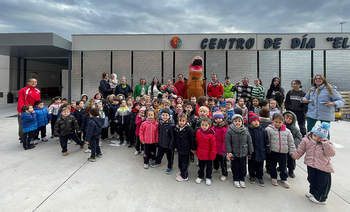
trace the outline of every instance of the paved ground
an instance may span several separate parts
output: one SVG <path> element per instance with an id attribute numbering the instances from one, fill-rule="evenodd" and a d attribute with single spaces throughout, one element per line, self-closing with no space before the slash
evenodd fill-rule
<path id="1" fill-rule="evenodd" d="M 350 122 L 332 123 L 331 137 L 333 142 L 337 144 L 337 154 L 332 160 L 336 174 L 332 175 L 333 179 L 332 190 L 326 205 L 316 205 L 312 203 L 304 196 L 308 189 L 306 168 L 302 159 L 297 162 L 296 178 L 289 180 L 292 188 L 286 189 L 281 184 L 276 188 L 269 183 L 269 176 L 265 172 L 264 179 L 266 183 L 265 188 L 247 183 L 247 189 L 238 189 L 233 186 L 232 172 L 226 182 L 220 182 L 220 173 L 213 173 L 212 186 L 206 186 L 204 181 L 199 185 L 194 182 L 197 175 L 198 167 L 191 163 L 188 182 L 177 183 L 174 175 L 178 172 L 176 160 L 174 172 L 170 175 L 165 174 L 165 160 L 161 167 L 147 169 L 143 169 L 142 157 L 133 155 L 135 150 L 125 147 L 112 147 L 107 144 L 111 142 L 104 142 L 102 148 L 103 158 L 99 159 L 94 163 L 87 161 L 88 155 L 73 143 L 69 144 L 69 155 L 65 157 L 61 155 L 59 143 L 52 139 L 45 143 L 39 143 L 35 149 L 26 151 L 19 145 L 17 133 L 17 119 L 11 116 L 16 114 L 16 106 L 12 105 L 0 105 L 0 134 L 2 138 L 0 142 L 1 161 L 0 170 L 0 211 L 97 211 L 229 211 L 325 211 L 350 211 L 350 171 L 349 166 L 350 156 L 349 152 Z"/>

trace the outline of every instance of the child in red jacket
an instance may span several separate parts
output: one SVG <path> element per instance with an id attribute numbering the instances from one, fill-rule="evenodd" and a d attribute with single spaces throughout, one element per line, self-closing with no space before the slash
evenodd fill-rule
<path id="1" fill-rule="evenodd" d="M 211 120 L 208 118 L 204 118 L 202 119 L 201 120 L 201 128 L 196 131 L 196 138 L 197 150 L 196 155 L 199 161 L 198 165 L 199 165 L 200 168 L 198 172 L 198 176 L 195 182 L 199 184 L 203 180 L 204 176 L 204 170 L 206 165 L 206 185 L 211 185 L 212 171 L 212 163 L 216 156 L 217 151 L 216 148 L 216 139 L 214 133 L 214 131 L 210 128 L 211 126 Z"/>
<path id="2" fill-rule="evenodd" d="M 228 129 L 228 125 L 226 121 L 224 119 L 224 114 L 219 111 L 217 111 L 213 113 L 213 125 L 212 129 L 215 133 L 216 141 L 216 145 L 217 151 L 216 156 L 214 162 L 214 172 L 218 172 L 219 168 L 219 164 L 221 168 L 222 175 L 219 179 L 223 182 L 226 181 L 228 175 L 227 168 L 226 154 L 225 141 L 225 135 Z"/>
<path id="3" fill-rule="evenodd" d="M 149 160 L 151 157 L 154 161 L 156 157 L 156 149 L 158 141 L 159 132 L 158 127 L 158 123 L 155 118 L 155 111 L 153 110 L 147 110 L 146 113 L 146 121 L 144 121 L 141 125 L 139 134 L 141 143 L 144 144 L 144 168 L 147 169 L 149 168 Z"/>

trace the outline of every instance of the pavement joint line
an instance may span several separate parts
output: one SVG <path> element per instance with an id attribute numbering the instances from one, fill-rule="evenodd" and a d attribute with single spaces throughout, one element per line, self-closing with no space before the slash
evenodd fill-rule
<path id="1" fill-rule="evenodd" d="M 333 193 L 348 204 L 350 205 L 350 202 L 345 199 L 332 189 L 331 190 L 332 194 Z M 296 164 L 296 165 L 306 173 L 307 173 L 307 170 L 306 170 L 300 166 Z"/>
<path id="2" fill-rule="evenodd" d="M 76 170 L 63 182 L 48 196 L 31 212 L 37 211 L 36 210 L 43 204 L 58 190 L 71 178 L 88 162 L 86 161 Z"/>

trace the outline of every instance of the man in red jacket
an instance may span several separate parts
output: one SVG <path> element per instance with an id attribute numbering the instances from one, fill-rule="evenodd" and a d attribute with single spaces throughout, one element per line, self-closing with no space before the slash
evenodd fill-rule
<path id="1" fill-rule="evenodd" d="M 34 78 L 29 78 L 28 81 L 28 86 L 21 89 L 18 93 L 18 103 L 17 105 L 18 117 L 19 133 L 18 131 L 19 139 L 22 143 L 22 141 L 23 132 L 20 118 L 22 112 L 21 109 L 23 105 L 32 105 L 34 108 L 34 102 L 41 100 L 40 91 L 37 87 L 36 89 L 37 84 L 37 80 Z"/>
<path id="2" fill-rule="evenodd" d="M 212 82 L 209 83 L 207 87 L 207 95 L 210 97 L 214 97 L 218 99 L 218 98 L 221 94 L 222 96 L 224 91 L 223 89 L 223 85 L 219 82 L 218 83 L 217 76 L 218 75 L 214 74 L 212 76 Z"/>
<path id="3" fill-rule="evenodd" d="M 179 74 L 178 77 L 178 81 L 177 81 L 174 83 L 174 87 L 177 89 L 178 93 L 178 95 L 183 97 L 185 100 L 187 97 L 187 87 L 182 74 Z"/>

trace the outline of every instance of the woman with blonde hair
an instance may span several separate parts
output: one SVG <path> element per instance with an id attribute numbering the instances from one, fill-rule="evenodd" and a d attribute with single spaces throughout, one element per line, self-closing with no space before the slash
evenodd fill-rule
<path id="1" fill-rule="evenodd" d="M 342 98 L 337 91 L 337 86 L 331 85 L 327 82 L 326 78 L 320 75 L 316 75 L 313 80 L 312 86 L 305 96 L 301 101 L 308 104 L 307 121 L 307 130 L 308 132 L 312 130 L 318 120 L 325 122 L 329 123 L 335 120 L 335 116 L 334 109 L 336 107 L 338 108 L 343 106 L 346 102 Z M 328 139 L 330 138 L 330 134 L 328 134 Z"/>

